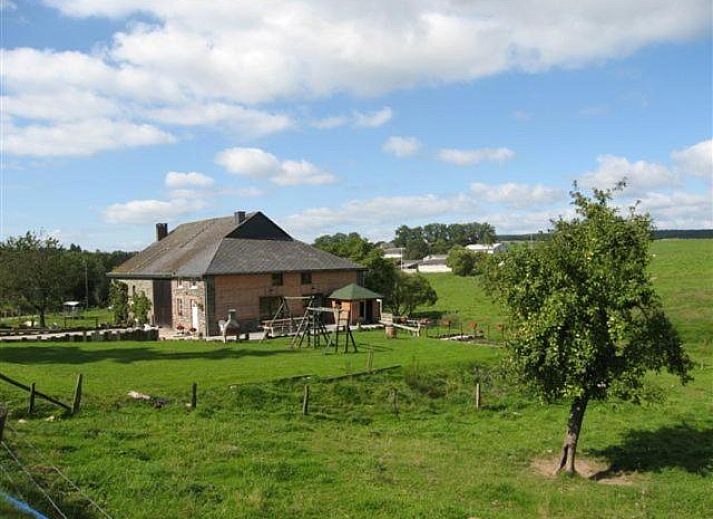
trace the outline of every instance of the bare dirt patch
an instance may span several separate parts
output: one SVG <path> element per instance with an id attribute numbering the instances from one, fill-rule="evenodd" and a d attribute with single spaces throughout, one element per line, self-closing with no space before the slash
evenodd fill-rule
<path id="1" fill-rule="evenodd" d="M 578 476 L 584 478 L 604 484 L 626 486 L 634 484 L 636 479 L 634 474 L 629 474 L 613 470 L 607 463 L 594 459 L 578 456 L 576 459 L 576 469 Z M 555 469 L 559 461 L 559 457 L 550 457 L 546 458 L 537 458 L 533 459 L 530 465 L 530 469 L 536 474 L 547 479 L 555 479 L 557 476 Z"/>

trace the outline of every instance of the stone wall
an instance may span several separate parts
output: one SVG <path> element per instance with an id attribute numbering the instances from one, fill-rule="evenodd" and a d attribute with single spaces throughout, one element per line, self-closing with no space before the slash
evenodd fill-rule
<path id="1" fill-rule="evenodd" d="M 135 279 L 126 279 L 122 280 L 117 280 L 125 283 L 128 287 L 128 291 L 129 305 L 131 305 L 132 297 L 135 293 L 144 292 L 152 303 L 152 307 L 148 315 L 149 323 L 154 324 L 155 322 L 155 318 L 153 304 L 154 299 L 153 286 L 153 280 Z"/>
<path id="2" fill-rule="evenodd" d="M 171 281 L 171 287 L 173 299 L 172 306 L 173 328 L 177 329 L 179 325 L 182 325 L 186 331 L 193 327 L 192 313 L 192 309 L 194 305 L 198 307 L 198 323 L 197 332 L 207 335 L 206 324 L 205 297 L 206 283 L 202 280 L 175 279 Z"/>

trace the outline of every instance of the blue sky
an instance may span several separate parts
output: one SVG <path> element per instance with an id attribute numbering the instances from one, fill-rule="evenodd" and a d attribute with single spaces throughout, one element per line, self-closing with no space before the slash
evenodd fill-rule
<path id="1" fill-rule="evenodd" d="M 65 0 L 30 1 L 2 0 L 2 235 L 40 229 L 89 248 L 142 248 L 154 238 L 153 222 L 168 221 L 170 227 L 186 221 L 229 214 L 236 210 L 262 210 L 297 237 L 309 241 L 319 234 L 356 230 L 374 239 L 389 239 L 398 225 L 432 222 L 489 221 L 502 233 L 544 231 L 550 218 L 570 214 L 567 193 L 575 179 L 584 187 L 608 187 L 626 175 L 630 187 L 616 199 L 624 206 L 638 199 L 660 228 L 712 228 L 711 179 L 713 172 L 711 9 L 709 1 L 541 2 L 536 11 L 525 2 L 474 1 L 306 2 L 205 2 Z"/>

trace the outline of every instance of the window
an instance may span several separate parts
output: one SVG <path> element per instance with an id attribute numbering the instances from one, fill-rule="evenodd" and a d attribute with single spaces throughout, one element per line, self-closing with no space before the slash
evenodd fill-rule
<path id="1" fill-rule="evenodd" d="M 272 286 L 282 286 L 283 284 L 283 274 L 281 273 L 273 273 L 272 276 Z"/>
<path id="2" fill-rule="evenodd" d="M 179 316 L 183 316 L 184 314 L 184 302 L 182 298 L 178 298 L 176 301 L 177 315 Z"/>
<path id="3" fill-rule="evenodd" d="M 273 318 L 279 309 L 282 302 L 282 298 L 278 296 L 272 296 L 268 297 L 261 297 L 259 301 L 260 311 L 260 317 L 261 321 L 270 320 Z"/>
<path id="4" fill-rule="evenodd" d="M 304 272 L 302 273 L 301 274 L 301 285 L 308 285 L 312 284 L 312 276 L 310 272 Z"/>

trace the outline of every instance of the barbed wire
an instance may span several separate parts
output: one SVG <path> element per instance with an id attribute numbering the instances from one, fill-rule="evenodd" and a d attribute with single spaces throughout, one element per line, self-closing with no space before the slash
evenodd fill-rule
<path id="1" fill-rule="evenodd" d="M 3 441 L 0 445 L 2 445 L 21 470 L 35 486 L 50 504 L 53 509 L 57 512 L 62 519 L 69 519 L 67 516 L 40 484 L 35 480 L 27 469 L 17 457 L 5 441 Z"/>
<path id="2" fill-rule="evenodd" d="M 44 464 L 51 468 L 56 473 L 107 519 L 114 519 L 104 509 L 89 496 L 75 483 L 56 466 L 50 462 L 32 442 L 23 437 L 24 435 L 20 433 L 10 424 L 5 425 L 14 433 L 14 438 L 18 439 L 22 442 L 32 451 L 37 454 Z"/>

